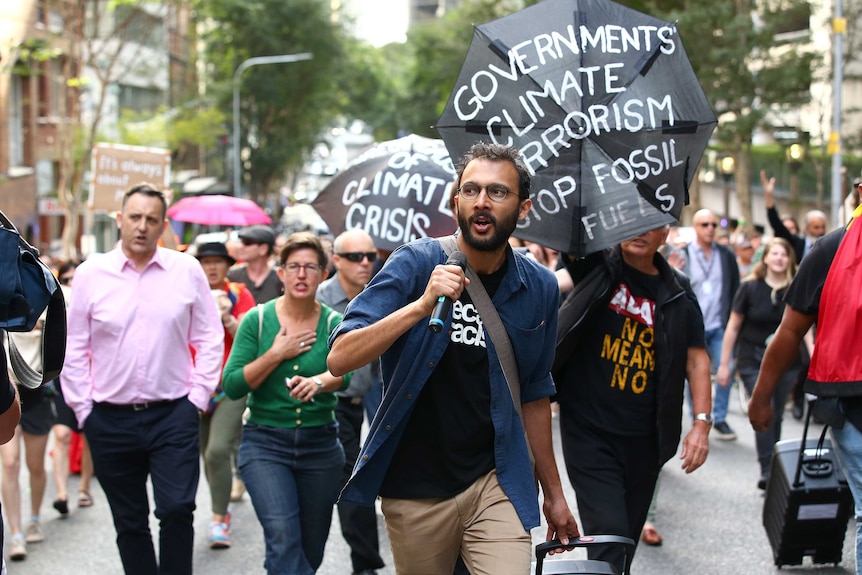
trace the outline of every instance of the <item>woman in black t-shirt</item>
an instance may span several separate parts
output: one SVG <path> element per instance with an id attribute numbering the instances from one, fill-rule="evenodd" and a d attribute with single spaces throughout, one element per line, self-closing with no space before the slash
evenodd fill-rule
<path id="1" fill-rule="evenodd" d="M 763 258 L 759 261 L 741 284 L 732 303 L 732 309 L 723 340 L 721 360 L 716 376 L 718 383 L 723 386 L 728 385 L 731 374 L 730 366 L 732 354 L 735 350 L 736 365 L 740 378 L 750 395 L 754 387 L 768 340 L 780 324 L 784 309 L 783 296 L 796 271 L 796 261 L 793 249 L 787 241 L 781 238 L 774 238 L 765 245 Z M 782 377 L 781 382 L 772 399 L 775 416 L 772 425 L 765 431 L 755 433 L 758 456 L 761 471 L 758 487 L 764 490 L 769 475 L 774 443 L 780 440 L 783 409 L 799 369 L 798 360 Z"/>

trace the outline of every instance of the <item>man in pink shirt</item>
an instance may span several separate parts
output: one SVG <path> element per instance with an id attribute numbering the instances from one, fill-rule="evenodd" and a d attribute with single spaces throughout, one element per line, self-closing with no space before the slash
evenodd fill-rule
<path id="1" fill-rule="evenodd" d="M 95 472 L 111 506 L 122 563 L 126 574 L 192 573 L 193 514 L 199 477 L 199 410 L 204 409 L 219 380 L 223 351 L 223 329 L 202 268 L 193 256 L 156 246 L 165 226 L 166 203 L 162 192 L 144 183 L 127 191 L 117 222 L 120 233 L 120 244 L 109 253 L 92 256 L 76 270 L 74 295 L 68 313 L 68 337 L 63 377 L 65 401 L 74 411 L 90 445 Z M 160 521 L 160 557 L 157 563 L 149 527 L 149 509 L 146 486 L 148 474 L 152 479 L 156 516 Z"/>

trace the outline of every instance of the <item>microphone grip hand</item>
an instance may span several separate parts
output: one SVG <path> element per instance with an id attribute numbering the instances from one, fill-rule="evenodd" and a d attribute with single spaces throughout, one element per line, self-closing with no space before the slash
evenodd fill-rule
<path id="1" fill-rule="evenodd" d="M 431 315 L 429 322 L 429 327 L 433 333 L 440 333 L 443 329 L 446 319 L 450 313 L 453 302 L 450 298 L 444 295 L 440 295 L 437 300 Z M 461 268 L 462 272 L 466 269 L 467 262 L 466 257 L 461 251 L 454 251 L 443 266 L 457 266 Z M 463 272 L 458 281 L 463 281 Z"/>
<path id="2" fill-rule="evenodd" d="M 444 327 L 445 319 L 449 314 L 453 302 L 447 296 L 440 296 L 436 303 L 429 321 L 429 328 L 435 333 L 440 333 Z"/>

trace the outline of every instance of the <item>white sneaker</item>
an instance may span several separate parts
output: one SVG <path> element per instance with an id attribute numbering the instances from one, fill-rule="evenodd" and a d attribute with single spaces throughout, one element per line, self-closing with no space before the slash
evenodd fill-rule
<path id="1" fill-rule="evenodd" d="M 36 543 L 44 541 L 44 533 L 40 523 L 37 521 L 30 521 L 27 527 L 25 537 L 26 543 Z"/>
<path id="2" fill-rule="evenodd" d="M 26 559 L 27 553 L 26 545 L 24 537 L 20 534 L 16 534 L 10 541 L 10 548 L 9 557 L 11 561 L 22 561 Z"/>

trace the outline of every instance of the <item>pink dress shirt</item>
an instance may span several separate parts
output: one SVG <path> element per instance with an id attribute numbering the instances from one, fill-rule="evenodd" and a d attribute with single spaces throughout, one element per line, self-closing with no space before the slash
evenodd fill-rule
<path id="1" fill-rule="evenodd" d="M 76 269 L 75 281 L 68 315 L 67 346 L 64 367 L 61 375 L 64 397 L 82 427 L 95 402 L 127 404 L 176 399 L 188 395 L 189 400 L 200 409 L 205 408 L 220 379 L 223 358 L 224 332 L 206 277 L 198 261 L 190 255 L 159 247 L 144 270 L 140 273 L 119 247 L 107 253 L 92 256 Z M 196 350 L 195 360 L 191 357 L 190 346 Z"/>

